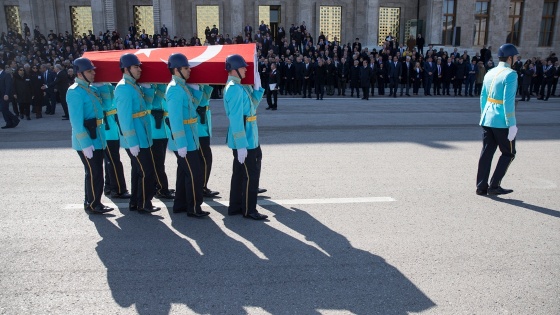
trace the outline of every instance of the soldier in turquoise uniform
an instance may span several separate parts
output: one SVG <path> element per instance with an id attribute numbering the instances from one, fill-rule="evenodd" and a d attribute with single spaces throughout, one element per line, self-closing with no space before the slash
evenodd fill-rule
<path id="1" fill-rule="evenodd" d="M 223 99 L 226 113 L 229 120 L 229 125 L 227 137 L 227 144 L 233 151 L 233 171 L 231 182 L 228 215 L 242 214 L 246 218 L 261 220 L 267 219 L 268 216 L 259 213 L 256 209 L 257 198 L 261 168 L 262 153 L 259 142 L 256 111 L 259 104 L 262 99 L 264 91 L 257 80 L 254 88 L 242 85 L 241 80 L 246 76 L 247 64 L 242 56 L 235 54 L 227 57 L 225 65 L 228 77 Z"/>
<path id="2" fill-rule="evenodd" d="M 70 122 L 72 127 L 72 147 L 77 151 L 84 166 L 85 172 L 85 193 L 84 208 L 91 213 L 105 213 L 114 209 L 106 206 L 101 203 L 101 198 L 103 191 L 103 151 L 106 146 L 105 131 L 103 121 L 103 110 L 100 97 L 94 89 L 89 85 L 94 81 L 95 75 L 95 68 L 89 59 L 85 58 L 79 58 L 74 61 L 74 70 L 77 75 L 74 84 L 69 88 L 66 98 L 69 109 Z"/>
<path id="3" fill-rule="evenodd" d="M 198 152 L 200 148 L 197 124 L 198 120 L 197 107 L 201 106 L 202 92 L 187 85 L 191 70 L 187 58 L 183 54 L 175 53 L 168 58 L 168 67 L 172 75 L 171 82 L 167 85 L 166 98 L 171 132 L 169 144 L 169 149 L 175 152 L 178 165 L 177 170 L 176 189 L 173 209 L 173 213 L 186 212 L 188 216 L 197 217 L 203 217 L 210 214 L 206 211 L 202 211 L 203 193 L 203 175 Z"/>
<path id="4" fill-rule="evenodd" d="M 500 47 L 498 52 L 499 64 L 485 75 L 480 97 L 481 113 L 480 125 L 483 129 L 483 145 L 478 166 L 476 195 L 500 195 L 510 193 L 514 190 L 501 188 L 501 182 L 516 154 L 515 141 L 517 130 L 515 112 L 515 100 L 518 78 L 516 71 L 510 67 L 519 53 L 513 44 L 505 44 Z M 488 182 L 493 156 L 498 146 L 502 154 L 499 159 L 493 175 L 489 184 Z"/>
<path id="5" fill-rule="evenodd" d="M 131 160 L 132 171 L 131 174 L 131 196 L 129 206 L 130 211 L 149 212 L 154 212 L 161 209 L 152 205 L 152 199 L 155 193 L 154 184 L 155 180 L 150 148 L 152 144 L 151 124 L 150 113 L 144 100 L 142 88 L 135 82 L 141 77 L 141 64 L 137 56 L 128 53 L 121 56 L 120 61 L 120 67 L 123 74 L 123 79 L 119 81 L 115 89 L 115 102 L 117 105 L 117 110 L 120 129 L 122 136 L 122 140 L 121 144 L 125 149 Z"/>
<path id="6" fill-rule="evenodd" d="M 199 116 L 198 125 L 198 129 L 200 148 L 199 152 L 200 154 L 203 171 L 204 180 L 203 181 L 203 193 L 204 197 L 214 197 L 220 193 L 216 191 L 213 191 L 207 187 L 207 185 L 210 175 L 212 167 L 213 159 L 212 153 L 210 145 L 212 133 L 212 118 L 209 101 L 214 87 L 207 85 L 202 85 L 198 88 L 203 94 L 202 100 L 197 108 L 197 111 Z"/>
<path id="7" fill-rule="evenodd" d="M 151 131 L 153 143 L 150 149 L 151 151 L 152 161 L 155 173 L 155 181 L 156 197 L 162 199 L 174 199 L 174 191 L 169 190 L 168 182 L 168 178 L 165 171 L 165 161 L 168 141 L 169 127 L 163 122 L 168 114 L 166 108 L 165 96 L 166 84 L 157 84 L 141 83 L 140 85 L 143 87 L 144 97 L 147 107 L 151 114 L 149 118 L 151 119 Z"/>
<path id="8" fill-rule="evenodd" d="M 127 190 L 123 166 L 120 157 L 120 135 L 117 123 L 117 109 L 114 100 L 114 87 L 109 83 L 93 83 L 101 97 L 105 117 L 104 122 L 105 131 L 107 146 L 104 152 L 105 170 L 105 184 L 104 193 L 112 198 L 123 199 L 129 199 L 131 195 Z"/>

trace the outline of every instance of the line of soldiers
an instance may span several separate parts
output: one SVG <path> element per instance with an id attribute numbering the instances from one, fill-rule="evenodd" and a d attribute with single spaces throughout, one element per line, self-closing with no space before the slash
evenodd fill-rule
<path id="1" fill-rule="evenodd" d="M 211 129 L 211 113 L 209 105 L 212 86 L 187 84 L 191 70 L 188 60 L 184 54 L 175 53 L 170 56 L 167 64 L 172 77 L 170 84 L 138 83 L 142 72 L 141 63 L 135 54 L 126 53 L 120 57 L 120 67 L 123 77 L 114 88 L 110 83 L 94 83 L 95 67 L 88 58 L 78 58 L 73 62 L 77 81 L 68 89 L 67 98 L 72 128 L 72 146 L 78 153 L 85 169 L 85 190 L 84 209 L 90 213 L 106 213 L 114 209 L 101 203 L 102 192 L 113 198 L 130 199 L 129 210 L 149 213 L 161 210 L 152 204 L 152 197 L 174 200 L 173 213 L 186 212 L 188 216 L 203 217 L 210 214 L 201 208 L 204 197 L 214 197 L 220 193 L 207 188 L 212 166 L 212 152 L 210 147 Z M 230 123 L 228 138 L 228 146 L 233 149 L 234 159 L 230 195 L 229 215 L 242 214 L 247 218 L 262 220 L 268 217 L 256 211 L 257 194 L 267 190 L 258 188 L 262 155 L 260 149 L 256 119 L 256 110 L 264 92 L 259 83 L 253 88 L 239 84 L 245 74 L 247 65 L 240 55 L 231 55 L 226 61 L 226 68 L 230 73 L 224 95 L 224 102 Z M 173 151 L 177 159 L 176 191 L 170 190 L 164 164 L 167 149 Z M 127 189 L 119 152 L 120 146 L 124 148 L 131 161 L 131 193 Z M 102 176 L 105 162 L 105 181 Z"/>

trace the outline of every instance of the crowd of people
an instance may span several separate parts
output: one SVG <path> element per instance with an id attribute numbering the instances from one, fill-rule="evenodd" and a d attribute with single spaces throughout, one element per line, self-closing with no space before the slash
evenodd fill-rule
<path id="1" fill-rule="evenodd" d="M 55 115 L 57 101 L 61 103 L 64 111 L 64 119 L 68 118 L 63 95 L 75 78 L 71 62 L 87 51 L 94 51 L 206 45 L 256 43 L 259 60 L 259 71 L 263 85 L 269 95 L 269 108 L 274 109 L 276 94 L 311 97 L 321 100 L 325 95 L 355 96 L 367 100 L 371 96 L 387 94 L 391 97 L 417 95 L 478 96 L 485 73 L 495 66 L 490 47 L 484 47 L 472 56 L 455 48 L 450 53 L 443 48 L 435 49 L 431 45 L 424 47 L 424 38 L 419 34 L 416 38 L 412 36 L 403 44 L 399 44 L 393 34 L 388 34 L 379 50 L 364 48 L 357 37 L 353 43 L 341 43 L 336 37 L 331 41 L 321 32 L 315 41 L 303 21 L 299 26 L 293 24 L 287 31 L 281 25 L 273 36 L 269 26 L 262 22 L 255 30 L 248 23 L 237 36 L 223 35 L 216 26 L 206 28 L 202 41 L 195 33 L 190 39 L 177 36 L 169 37 L 167 27 L 163 25 L 159 33 L 149 34 L 143 29 L 139 31 L 131 22 L 125 37 L 117 31 L 100 32 L 97 36 L 90 30 L 88 34 L 74 35 L 67 32 L 56 34 L 52 29 L 45 36 L 37 25 L 32 32 L 25 22 L 22 35 L 10 29 L 0 35 L 0 67 L 11 74 L 12 84 L 8 96 L 14 115 L 7 126 L 16 125 L 22 119 L 41 118 L 43 114 Z M 512 67 L 517 71 L 519 80 L 519 94 L 523 100 L 530 100 L 531 96 L 545 100 L 556 95 L 560 66 L 555 53 L 551 52 L 546 58 L 534 57 L 522 61 L 520 56 Z M 4 116 L 9 115 L 3 110 Z"/>

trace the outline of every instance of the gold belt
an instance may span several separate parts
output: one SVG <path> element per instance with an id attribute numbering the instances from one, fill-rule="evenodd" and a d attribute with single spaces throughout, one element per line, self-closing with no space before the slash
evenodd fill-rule
<path id="1" fill-rule="evenodd" d="M 168 115 L 168 112 L 164 112 L 163 115 L 165 117 L 169 116 Z"/>
<path id="2" fill-rule="evenodd" d="M 139 118 L 145 116 L 150 113 L 152 112 L 149 110 L 145 110 L 147 111 L 143 111 L 135 113 L 131 116 L 134 118 Z"/>
<path id="3" fill-rule="evenodd" d="M 492 98 L 488 97 L 487 100 L 489 102 L 495 103 L 498 104 L 503 104 L 503 100 L 499 100 Z"/>
<path id="4" fill-rule="evenodd" d="M 106 112 L 106 116 L 116 115 L 115 114 L 117 113 L 117 109 L 114 109 Z"/>
<path id="5" fill-rule="evenodd" d="M 191 119 L 183 120 L 183 124 L 192 124 L 197 123 L 198 119 L 197 118 L 193 118 Z"/>
<path id="6" fill-rule="evenodd" d="M 254 116 L 250 116 L 246 118 L 246 122 L 252 122 L 257 120 L 257 116 L 256 115 Z"/>
<path id="7" fill-rule="evenodd" d="M 103 119 L 96 119 L 97 126 L 99 126 L 103 124 Z"/>

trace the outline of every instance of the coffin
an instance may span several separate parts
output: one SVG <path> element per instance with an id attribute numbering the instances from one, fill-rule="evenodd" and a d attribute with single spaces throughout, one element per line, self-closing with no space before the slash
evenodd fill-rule
<path id="1" fill-rule="evenodd" d="M 242 84 L 253 84 L 257 69 L 256 48 L 256 44 L 237 44 L 235 45 L 220 45 L 204 46 L 157 48 L 151 49 L 137 49 L 105 51 L 97 51 L 85 52 L 83 56 L 91 60 L 96 68 L 95 82 L 117 82 L 123 79 L 119 64 L 120 56 L 126 53 L 132 53 L 136 55 L 142 64 L 142 74 L 138 82 L 167 83 L 171 81 L 171 75 L 167 67 L 167 61 L 169 56 L 174 53 L 183 53 L 187 58 L 191 67 L 191 73 L 188 83 L 223 85 L 226 83 L 228 74 L 225 69 L 225 60 L 228 55 L 237 54 L 243 56 L 248 65 L 247 69 L 246 78 L 242 80 Z"/>

